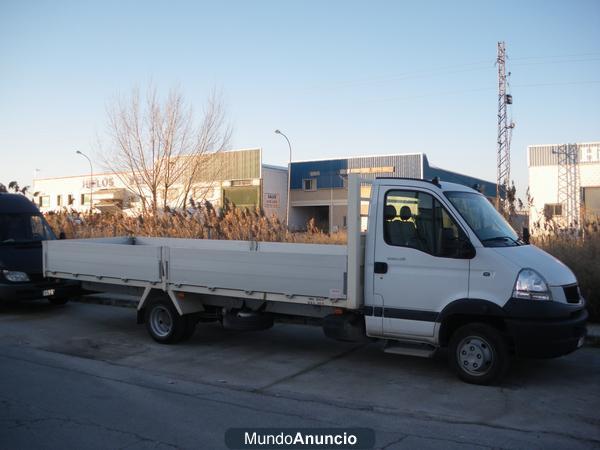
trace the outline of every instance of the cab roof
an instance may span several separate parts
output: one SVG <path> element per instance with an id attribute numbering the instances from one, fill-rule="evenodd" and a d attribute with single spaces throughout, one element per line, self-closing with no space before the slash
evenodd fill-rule
<path id="1" fill-rule="evenodd" d="M 4 193 L 0 193 L 0 214 L 40 214 L 40 212 L 35 204 L 25 196 L 20 194 Z"/>
<path id="2" fill-rule="evenodd" d="M 452 191 L 479 193 L 478 191 L 470 187 L 460 184 L 442 181 L 411 178 L 393 177 L 377 177 L 374 183 L 381 185 L 384 184 L 388 184 L 402 186 L 422 187 L 430 189 L 438 189 L 445 192 Z"/>

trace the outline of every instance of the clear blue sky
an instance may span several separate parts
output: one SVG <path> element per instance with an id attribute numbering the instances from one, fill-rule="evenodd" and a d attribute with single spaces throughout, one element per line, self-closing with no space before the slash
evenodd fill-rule
<path id="1" fill-rule="evenodd" d="M 0 182 L 17 179 L 22 184 L 30 184 L 35 167 L 43 177 L 88 173 L 87 161 L 73 153 L 78 149 L 93 154 L 93 147 L 106 128 L 106 106 L 116 95 L 152 81 L 162 90 L 177 85 L 199 111 L 207 94 L 215 86 L 223 91 L 234 130 L 232 147 L 263 147 L 266 163 L 287 164 L 287 143 L 272 131 L 279 127 L 292 141 L 295 159 L 406 152 L 425 152 L 433 165 L 494 180 L 496 159 L 496 41 L 506 40 L 512 77 L 514 131 L 511 168 L 521 194 L 527 183 L 526 150 L 527 144 L 600 140 L 600 1 L 510 1 L 496 2 L 260 1 L 218 2 L 146 1 L 48 2 L 3 0 L 0 4 Z"/>

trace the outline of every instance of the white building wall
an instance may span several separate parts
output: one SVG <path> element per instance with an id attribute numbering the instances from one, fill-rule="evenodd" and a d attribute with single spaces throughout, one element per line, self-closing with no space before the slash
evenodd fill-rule
<path id="1" fill-rule="evenodd" d="M 33 179 L 33 193 L 39 193 L 36 199 L 37 205 L 40 198 L 44 200 L 44 204 L 39 207 L 42 212 L 55 211 L 59 211 L 65 209 L 83 212 L 89 210 L 89 204 L 83 204 L 81 200 L 81 196 L 90 194 L 90 175 L 37 179 Z M 118 176 L 111 174 L 99 174 L 92 177 L 93 184 L 92 193 L 94 203 L 97 203 L 102 194 L 98 192 L 104 189 L 128 189 Z M 70 194 L 73 198 L 73 203 L 69 205 L 68 200 Z M 61 204 L 57 201 L 60 195 Z M 49 202 L 46 203 L 46 196 Z"/>
<path id="2" fill-rule="evenodd" d="M 532 203 L 529 214 L 530 222 L 530 228 L 534 233 L 536 224 L 543 226 L 545 221 L 544 212 L 544 205 L 558 203 L 558 182 L 559 166 L 555 163 L 556 159 L 550 151 L 557 145 L 549 145 L 547 146 L 530 146 L 528 152 L 529 174 L 529 187 Z M 579 172 L 580 188 L 593 187 L 600 187 L 600 143 L 577 144 L 579 149 L 579 162 L 578 166 Z M 538 152 L 536 156 L 539 165 L 532 165 L 531 156 L 532 149 L 536 150 L 541 147 L 546 147 L 542 153 Z"/>
<path id="3" fill-rule="evenodd" d="M 288 200 L 287 195 L 287 190 L 288 182 L 287 178 L 288 172 L 286 168 L 277 168 L 272 166 L 262 165 L 262 205 L 264 210 L 267 215 L 276 215 L 280 220 L 285 221 L 287 204 Z"/>
<path id="4" fill-rule="evenodd" d="M 38 179 L 34 179 L 32 192 L 37 194 L 34 199 L 42 212 L 66 210 L 70 211 L 89 212 L 89 203 L 82 203 L 82 195 L 89 196 L 90 192 L 90 179 L 89 175 L 74 176 Z M 285 221 L 287 204 L 287 169 L 270 166 L 262 166 L 262 179 L 255 179 L 249 180 L 253 186 L 260 186 L 262 181 L 262 205 L 267 215 L 275 215 Z M 112 198 L 114 194 L 108 194 L 104 190 L 123 190 L 126 209 L 123 211 L 132 214 L 140 213 L 141 204 L 132 201 L 136 198 L 135 193 L 115 173 L 93 175 L 93 186 L 92 190 L 93 204 L 97 205 L 103 199 Z M 210 201 L 216 207 L 222 206 L 222 188 L 231 185 L 231 180 L 203 184 L 199 183 L 192 188 L 190 195 L 196 202 Z M 173 186 L 167 203 L 171 207 L 179 207 L 182 203 L 182 186 Z M 69 195 L 73 197 L 73 202 L 69 204 Z M 163 201 L 159 193 L 159 202 Z M 58 201 L 59 195 L 61 200 L 60 205 Z M 40 205 L 42 198 L 44 203 Z M 123 196 L 123 192 L 118 195 Z"/>
<path id="5" fill-rule="evenodd" d="M 558 166 L 539 166 L 529 168 L 529 192 L 532 203 L 529 212 L 529 226 L 531 231 L 535 233 L 536 224 L 543 226 L 544 220 L 544 205 L 558 203 Z"/>

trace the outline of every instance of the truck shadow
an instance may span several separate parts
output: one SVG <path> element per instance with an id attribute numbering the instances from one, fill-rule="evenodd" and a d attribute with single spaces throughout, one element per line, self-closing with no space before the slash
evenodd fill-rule
<path id="1" fill-rule="evenodd" d="M 4 301 L 0 302 L 0 315 L 5 314 L 16 314 L 22 316 L 30 316 L 31 319 L 42 318 L 52 313 L 62 313 L 69 307 L 68 303 L 64 305 L 55 305 L 51 303 L 46 299 L 40 299 L 38 300 L 29 300 L 25 302 L 13 301 Z"/>

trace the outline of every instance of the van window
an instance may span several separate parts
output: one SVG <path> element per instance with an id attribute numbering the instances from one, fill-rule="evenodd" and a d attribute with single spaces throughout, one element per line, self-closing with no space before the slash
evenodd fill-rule
<path id="1" fill-rule="evenodd" d="M 54 234 L 46 222 L 41 215 L 21 214 L 4 214 L 0 216 L 0 244 L 13 242 L 36 241 L 46 240 L 55 238 Z"/>
<path id="2" fill-rule="evenodd" d="M 388 245 L 413 248 L 436 256 L 447 257 L 459 257 L 459 241 L 465 238 L 465 234 L 443 207 L 439 201 L 429 194 L 417 191 L 391 190 L 385 195 L 385 202 L 383 223 L 384 231 L 384 240 Z"/>

